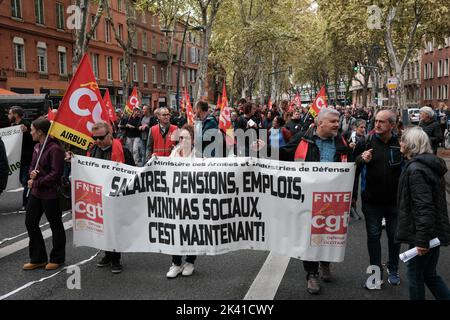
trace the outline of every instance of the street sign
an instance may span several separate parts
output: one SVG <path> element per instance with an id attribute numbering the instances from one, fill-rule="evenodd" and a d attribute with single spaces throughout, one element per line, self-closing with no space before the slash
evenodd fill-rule
<path id="1" fill-rule="evenodd" d="M 398 86 L 398 78 L 394 77 L 390 77 L 389 79 L 388 77 L 387 86 L 388 90 L 396 90 Z"/>

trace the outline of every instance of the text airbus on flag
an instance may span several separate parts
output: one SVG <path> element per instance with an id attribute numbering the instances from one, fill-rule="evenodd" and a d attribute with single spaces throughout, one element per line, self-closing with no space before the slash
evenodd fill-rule
<path id="1" fill-rule="evenodd" d="M 92 70 L 91 64 L 87 55 L 84 55 L 78 67 L 66 93 L 63 98 L 50 130 L 49 134 L 56 138 L 85 150 L 89 148 L 89 144 L 93 143 L 92 134 L 92 128 L 95 123 L 102 121 L 108 122 L 109 118 L 99 88 Z"/>

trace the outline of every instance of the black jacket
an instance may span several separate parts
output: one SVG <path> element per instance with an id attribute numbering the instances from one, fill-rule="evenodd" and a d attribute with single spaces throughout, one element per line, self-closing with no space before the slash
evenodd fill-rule
<path id="1" fill-rule="evenodd" d="M 442 130 L 439 123 L 434 119 L 433 118 L 430 122 L 426 123 L 424 122 L 420 122 L 419 126 L 423 129 L 428 136 L 429 136 L 431 145 L 435 154 L 437 153 L 438 144 L 443 141 L 443 135 Z"/>
<path id="2" fill-rule="evenodd" d="M 444 176 L 447 170 L 445 161 L 431 154 L 422 154 L 415 157 L 408 161 L 400 178 L 398 189 L 398 197 L 399 211 L 396 241 L 410 244 L 416 246 L 427 248 L 429 247 L 429 241 L 436 237 L 438 237 L 442 245 L 450 245 L 450 226 L 447 208 L 445 185 L 445 181 Z"/>
<path id="3" fill-rule="evenodd" d="M 402 170 L 403 160 L 397 136 L 393 135 L 388 143 L 382 142 L 376 134 L 374 135 L 370 135 L 363 143 L 365 144 L 363 150 L 373 149 L 372 155 L 372 159 L 369 163 L 365 164 L 360 155 L 356 160 L 358 167 L 358 172 L 361 172 L 361 195 L 364 202 L 376 205 L 396 205 L 396 197 L 399 178 Z M 357 146 L 358 150 L 361 147 Z"/>
<path id="4" fill-rule="evenodd" d="M 294 161 L 296 150 L 302 139 L 306 141 L 309 145 L 308 150 L 305 161 L 308 162 L 320 162 L 320 152 L 318 147 L 315 142 L 314 137 L 315 128 L 310 128 L 309 130 L 302 132 L 298 133 L 292 137 L 289 143 L 279 149 L 279 154 L 280 160 L 285 161 Z M 347 156 L 348 162 L 352 161 L 351 156 L 352 151 L 344 142 L 342 137 L 339 133 L 334 139 L 335 143 L 336 151 L 334 159 L 334 162 L 341 162 L 341 155 Z"/>
<path id="5" fill-rule="evenodd" d="M 0 195 L 4 189 L 6 189 L 9 173 L 9 167 L 5 146 L 3 141 L 0 136 Z"/>

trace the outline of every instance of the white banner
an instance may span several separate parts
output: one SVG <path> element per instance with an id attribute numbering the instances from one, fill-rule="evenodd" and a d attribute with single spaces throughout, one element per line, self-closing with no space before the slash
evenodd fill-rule
<path id="1" fill-rule="evenodd" d="M 72 195 L 74 242 L 75 246 L 87 246 L 109 251 L 128 252 L 156 252 L 181 255 L 214 255 L 242 249 L 268 250 L 304 260 L 340 262 L 344 259 L 354 174 L 354 163 L 325 163 L 283 162 L 251 158 L 227 158 L 205 159 L 177 158 L 156 158 L 149 167 L 139 168 L 102 160 L 78 156 L 72 159 Z"/>
<path id="2" fill-rule="evenodd" d="M 22 145 L 23 134 L 21 130 L 21 125 L 0 129 L 0 136 L 5 144 L 6 152 L 8 160 L 9 168 L 9 174 L 8 183 L 5 191 L 15 189 L 22 187 L 20 180 L 20 172 Z"/>

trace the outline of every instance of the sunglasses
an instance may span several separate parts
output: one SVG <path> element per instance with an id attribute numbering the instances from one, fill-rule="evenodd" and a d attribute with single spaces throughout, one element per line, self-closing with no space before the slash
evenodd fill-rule
<path id="1" fill-rule="evenodd" d="M 98 140 L 103 141 L 105 138 L 109 133 L 104 134 L 106 135 L 100 136 L 92 136 L 92 139 L 96 141 Z"/>

